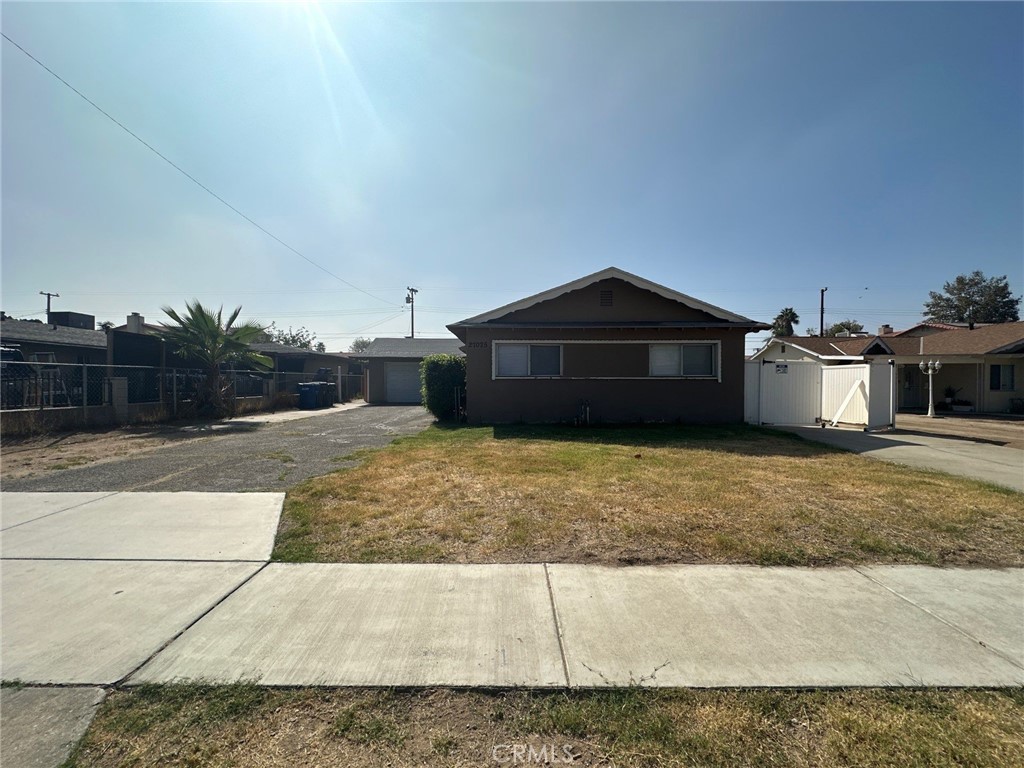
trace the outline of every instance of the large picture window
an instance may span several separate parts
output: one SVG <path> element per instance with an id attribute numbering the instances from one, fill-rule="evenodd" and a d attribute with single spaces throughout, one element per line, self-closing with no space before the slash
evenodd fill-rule
<path id="1" fill-rule="evenodd" d="M 655 377 L 687 377 L 714 378 L 718 376 L 718 355 L 717 344 L 708 342 L 695 342 L 678 344 L 651 344 L 650 349 L 650 376 Z"/>
<path id="2" fill-rule="evenodd" d="M 562 356 L 560 345 L 546 344 L 512 344 L 503 343 L 495 345 L 495 377 L 556 377 L 561 375 Z"/>

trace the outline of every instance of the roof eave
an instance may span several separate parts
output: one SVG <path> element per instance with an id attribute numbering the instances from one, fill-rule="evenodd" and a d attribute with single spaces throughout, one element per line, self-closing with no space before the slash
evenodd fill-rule
<path id="1" fill-rule="evenodd" d="M 498 319 L 513 312 L 522 310 L 607 279 L 620 279 L 637 287 L 694 309 L 731 321 L 741 323 L 746 322 L 751 323 L 755 321 L 699 300 L 615 267 L 609 267 L 605 269 L 553 288 L 456 323 L 447 327 L 475 325 Z"/>
<path id="2" fill-rule="evenodd" d="M 595 321 L 507 322 L 477 322 L 463 321 L 446 326 L 448 329 L 457 335 L 456 329 L 477 328 L 561 328 L 594 329 L 642 329 L 665 328 L 681 329 L 690 328 L 742 328 L 750 331 L 770 330 L 772 326 L 751 320 L 746 322 L 736 322 L 726 321 L 716 322 L 694 321 L 640 321 L 616 323 L 612 322 Z"/>

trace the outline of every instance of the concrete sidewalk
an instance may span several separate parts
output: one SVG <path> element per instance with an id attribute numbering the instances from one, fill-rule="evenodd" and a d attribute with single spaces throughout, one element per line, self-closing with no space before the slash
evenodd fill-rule
<path id="1" fill-rule="evenodd" d="M 961 438 L 907 433 L 898 431 L 893 433 L 867 433 L 858 430 L 811 427 L 778 427 L 810 440 L 827 444 L 871 458 L 928 470 L 935 470 L 999 485 L 1024 492 L 1024 451 L 1014 448 L 967 440 Z"/>
<path id="2" fill-rule="evenodd" d="M 923 567 L 806 569 L 739 566 L 667 566 L 624 568 L 576 565 L 438 565 L 270 564 L 133 675 L 129 683 L 201 679 L 223 682 L 249 680 L 269 685 L 601 687 L 643 684 L 659 686 L 1003 686 L 1024 684 L 1024 570 L 946 570 Z"/>
<path id="3" fill-rule="evenodd" d="M 51 754 L 66 748 L 86 726 L 104 686 L 196 679 L 217 682 L 248 680 L 268 685 L 448 686 L 571 688 L 614 686 L 1014 686 L 1024 684 L 1024 570 L 941 569 L 919 566 L 819 569 L 700 565 L 620 568 L 581 565 L 269 564 L 282 494 L 105 493 L 1 494 L 2 505 L 0 648 L 4 679 L 38 685 L 83 686 L 58 697 L 30 689 L 4 691 L 3 754 Z M 25 711 L 12 722 L 8 706 L 14 699 Z M 55 724 L 37 730 L 32 722 Z"/>
<path id="4" fill-rule="evenodd" d="M 60 764 L 84 732 L 106 691 L 101 687 L 122 681 L 171 640 L 264 566 L 270 556 L 284 494 L 113 493 L 6 493 L 0 494 L 0 596 L 0 653 L 4 681 L 57 685 L 61 688 L 5 688 L 1 693 L 0 761 L 3 765 L 52 767 Z"/>

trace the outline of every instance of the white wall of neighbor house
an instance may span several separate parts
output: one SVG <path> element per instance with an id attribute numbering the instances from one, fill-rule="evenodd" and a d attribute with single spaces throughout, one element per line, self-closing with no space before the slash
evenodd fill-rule
<path id="1" fill-rule="evenodd" d="M 1024 358 L 1017 358 L 994 356 L 987 356 L 984 360 L 983 372 L 980 383 L 983 394 L 982 404 L 986 412 L 1009 412 L 1011 408 L 1011 400 L 1024 398 Z M 1000 370 L 999 381 L 1000 389 L 993 389 L 992 366 L 1007 366 Z"/>

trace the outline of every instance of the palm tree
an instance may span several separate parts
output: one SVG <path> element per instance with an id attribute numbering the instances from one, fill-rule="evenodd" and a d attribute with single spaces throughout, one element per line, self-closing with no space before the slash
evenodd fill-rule
<path id="1" fill-rule="evenodd" d="M 799 316 L 792 307 L 782 309 L 780 313 L 774 318 L 772 332 L 773 336 L 777 336 L 786 337 L 795 335 L 794 326 L 799 324 Z"/>
<path id="2" fill-rule="evenodd" d="M 182 316 L 169 306 L 162 307 L 162 311 L 169 316 L 174 324 L 161 324 L 162 338 L 175 347 L 175 354 L 198 361 L 205 368 L 206 376 L 205 386 L 197 394 L 196 409 L 200 414 L 222 416 L 231 412 L 229 397 L 230 384 L 225 385 L 221 370 L 222 365 L 234 362 L 247 363 L 259 368 L 269 369 L 273 367 L 272 360 L 253 351 L 248 344 L 258 341 L 265 328 L 252 321 L 234 325 L 242 308 L 237 306 L 225 322 L 222 317 L 223 307 L 215 311 L 204 306 L 197 300 L 186 302 L 186 314 Z"/>

